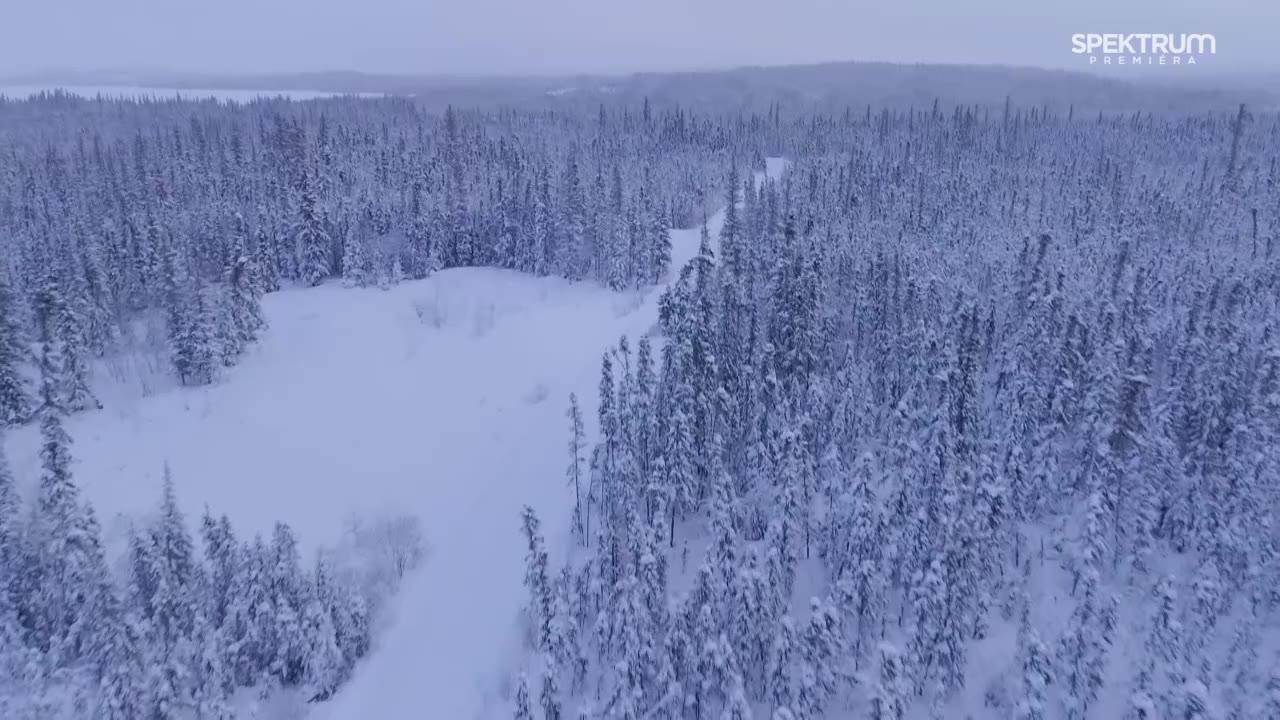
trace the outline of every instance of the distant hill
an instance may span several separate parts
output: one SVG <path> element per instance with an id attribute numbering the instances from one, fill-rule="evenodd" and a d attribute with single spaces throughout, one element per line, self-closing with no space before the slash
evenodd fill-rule
<path id="1" fill-rule="evenodd" d="M 942 106 L 965 105 L 1000 107 L 1008 97 L 1017 105 L 1047 106 L 1064 111 L 1073 105 L 1077 111 L 1184 111 L 1226 107 L 1251 98 L 1243 89 L 1210 89 L 1100 76 L 1088 73 L 1020 67 L 944 65 L 907 65 L 883 63 L 833 63 L 807 66 L 742 68 L 724 72 L 638 75 L 625 85 L 629 92 L 684 101 L 737 102 L 747 106 L 764 103 L 801 104 L 836 109 L 847 106 L 900 107 L 931 105 L 936 98 Z"/>
<path id="2" fill-rule="evenodd" d="M 151 73 L 66 73 L 0 78 L 0 84 L 122 84 L 161 88 L 218 88 L 242 90 L 298 90 L 409 95 L 431 105 L 538 105 L 638 103 L 647 98 L 656 105 L 679 105 L 706 108 L 761 110 L 774 105 L 838 111 L 846 108 L 927 107 L 936 100 L 944 107 L 964 105 L 992 108 L 1003 106 L 1007 97 L 1017 106 L 1046 106 L 1057 111 L 1098 112 L 1194 112 L 1228 108 L 1242 102 L 1269 107 L 1280 106 L 1280 75 L 1261 71 L 1239 76 L 1208 72 L 1191 77 L 1136 73 L 1131 77 L 1025 67 L 841 62 L 824 64 L 636 74 L 621 76 L 487 76 L 375 74 L 350 71 L 246 75 Z"/>

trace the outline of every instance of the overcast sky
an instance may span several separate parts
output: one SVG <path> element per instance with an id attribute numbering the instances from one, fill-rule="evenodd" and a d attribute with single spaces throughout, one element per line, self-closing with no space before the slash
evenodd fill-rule
<path id="1" fill-rule="evenodd" d="M 1082 60 L 1069 52 L 1072 32 L 1213 32 L 1218 40 L 1217 66 L 1280 66 L 1280 0 L 703 0 L 0 0 L 0 75 L 35 71 L 127 69 L 244 73 L 337 70 L 408 73 L 535 74 L 715 68 L 751 64 L 779 64 L 837 60 L 877 60 L 1082 67 Z"/>

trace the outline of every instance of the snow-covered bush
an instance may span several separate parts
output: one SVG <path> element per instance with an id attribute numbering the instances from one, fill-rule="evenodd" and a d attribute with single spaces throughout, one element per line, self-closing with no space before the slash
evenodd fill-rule
<path id="1" fill-rule="evenodd" d="M 440 329 L 448 323 L 448 311 L 440 302 L 439 295 L 428 298 L 420 298 L 413 301 L 414 311 L 420 322 L 435 329 Z"/>
<path id="2" fill-rule="evenodd" d="M 427 552 L 420 521 L 416 516 L 388 511 L 370 515 L 353 514 L 348 517 L 342 539 L 331 551 L 335 566 L 360 591 L 366 602 L 371 616 L 377 619 L 386 602 L 399 588 L 405 576 L 420 564 Z"/>

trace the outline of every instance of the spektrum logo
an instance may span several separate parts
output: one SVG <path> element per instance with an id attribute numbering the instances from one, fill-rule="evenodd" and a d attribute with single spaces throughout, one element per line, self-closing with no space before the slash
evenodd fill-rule
<path id="1" fill-rule="evenodd" d="M 1216 37 L 1210 33 L 1076 33 L 1071 36 L 1072 54 L 1088 56 L 1089 65 L 1196 65 L 1209 56 L 1216 54 Z"/>

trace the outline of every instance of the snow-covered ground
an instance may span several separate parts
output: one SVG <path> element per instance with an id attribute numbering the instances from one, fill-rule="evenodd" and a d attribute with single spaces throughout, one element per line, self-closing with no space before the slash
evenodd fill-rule
<path id="1" fill-rule="evenodd" d="M 111 531 L 113 516 L 152 507 L 158 499 L 163 464 L 171 465 L 181 498 L 193 513 L 208 505 L 229 514 L 242 532 L 268 531 L 277 518 L 293 524 L 307 545 L 331 541 L 352 511 L 419 509 L 432 544 L 443 556 L 452 544 L 452 519 L 477 513 L 471 501 L 490 495 L 480 484 L 494 480 L 499 463 L 548 437 L 524 439 L 544 427 L 528 424 L 563 412 L 565 365 L 590 367 L 632 299 L 591 286 L 479 268 L 451 270 L 388 290 L 345 288 L 335 284 L 272 294 L 263 301 L 271 328 L 248 358 L 208 389 L 172 389 L 128 402 L 113 397 L 104 411 L 77 414 L 68 420 L 78 479 Z M 29 426 L 10 433 L 10 457 L 21 478 L 39 475 L 37 428 Z M 558 438 L 561 422 L 550 433 Z"/>
<path id="2" fill-rule="evenodd" d="M 89 86 L 73 85 L 0 85 L 0 96 L 12 99 L 25 99 L 36 94 L 58 90 L 88 98 L 102 97 L 111 98 L 147 98 L 162 99 L 179 97 L 189 100 L 214 99 L 223 102 L 232 101 L 242 103 L 261 98 L 273 98 L 282 97 L 293 100 L 305 100 L 335 96 L 342 93 L 323 91 L 294 90 L 206 89 L 202 88 L 184 89 L 104 85 Z M 370 93 L 353 93 L 362 96 L 375 96 Z"/>
<path id="3" fill-rule="evenodd" d="M 519 535 L 519 508 L 527 503 L 537 509 L 553 554 L 568 536 L 572 500 L 565 479 L 569 425 L 565 416 L 569 392 L 578 393 L 590 434 L 594 427 L 600 356 L 625 334 L 633 340 L 656 325 L 660 287 L 640 294 L 622 295 L 576 285 L 574 298 L 528 306 L 502 343 L 508 352 L 481 362 L 471 374 L 461 368 L 456 397 L 465 405 L 470 397 L 480 404 L 480 414 L 453 427 L 462 437 L 447 466 L 459 474 L 453 487 L 432 493 L 430 501 L 448 505 L 423 512 L 431 549 L 424 568 L 409 580 L 392 604 L 395 615 L 378 650 L 358 669 L 352 682 L 314 715 L 325 720 L 416 719 L 426 716 L 461 720 L 508 716 L 505 681 L 519 654 L 518 615 L 524 602 L 523 543 Z M 673 267 L 679 268 L 697 253 L 700 229 L 673 230 Z M 546 389 L 547 400 L 531 403 L 529 395 L 536 388 Z M 724 218 L 720 211 L 709 222 L 711 232 L 717 235 Z M 782 171 L 782 160 L 769 160 L 769 172 L 775 176 Z M 507 297 L 505 287 L 493 296 Z M 512 281 L 532 282 L 518 275 Z M 449 410 L 438 420 L 448 422 Z"/>
<path id="4" fill-rule="evenodd" d="M 335 541 L 350 514 L 411 513 L 421 518 L 429 556 L 392 602 L 387 630 L 348 686 L 313 714 L 322 720 L 483 717 L 505 715 L 503 680 L 519 657 L 518 615 L 523 601 L 523 547 L 519 531 L 519 508 L 528 503 L 539 512 L 553 552 L 566 540 L 572 499 L 565 481 L 568 394 L 577 392 L 591 433 L 601 355 L 625 334 L 633 339 L 655 327 L 660 287 L 621 295 L 592 285 L 491 269 L 451 269 L 386 290 L 325 287 L 274 293 L 263 301 L 271 329 L 246 359 L 211 388 L 166 390 L 70 418 L 76 476 L 103 519 L 108 543 L 117 548 L 129 518 L 157 506 L 165 462 L 172 468 L 181 502 L 192 519 L 207 506 L 230 515 L 239 533 L 268 532 L 278 519 L 292 524 L 306 551 Z M 33 482 L 39 473 L 36 427 L 9 433 L 8 454 L 19 477 Z M 697 252 L 699 229 L 673 230 L 673 265 L 679 268 Z M 724 218 L 721 212 L 709 222 L 715 234 Z M 781 172 L 781 161 L 769 161 L 771 173 Z"/>

